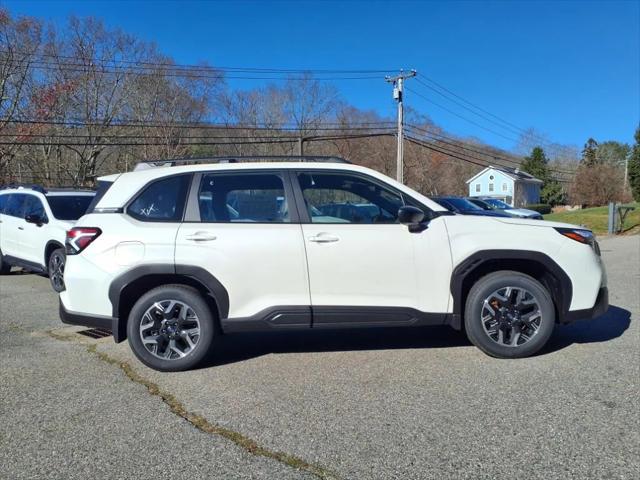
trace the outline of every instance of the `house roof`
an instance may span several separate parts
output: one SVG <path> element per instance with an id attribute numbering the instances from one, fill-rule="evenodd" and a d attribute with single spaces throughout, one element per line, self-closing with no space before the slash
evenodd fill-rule
<path id="1" fill-rule="evenodd" d="M 501 172 L 513 180 L 518 181 L 532 183 L 544 183 L 538 179 L 526 172 L 521 171 L 517 168 L 503 167 L 497 167 L 489 166 L 484 169 L 465 182 L 470 183 L 485 173 L 490 170 L 495 170 Z"/>

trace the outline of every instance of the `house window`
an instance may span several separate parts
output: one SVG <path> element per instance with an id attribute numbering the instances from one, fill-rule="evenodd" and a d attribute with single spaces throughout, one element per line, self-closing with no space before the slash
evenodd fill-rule
<path id="1" fill-rule="evenodd" d="M 489 183 L 489 192 L 493 192 L 494 190 L 494 185 L 493 183 Z"/>
<path id="2" fill-rule="evenodd" d="M 481 185 L 479 184 L 475 184 L 475 192 L 479 193 L 481 190 Z"/>
<path id="3" fill-rule="evenodd" d="M 502 186 L 502 191 L 505 192 L 507 191 L 507 183 L 503 183 Z"/>

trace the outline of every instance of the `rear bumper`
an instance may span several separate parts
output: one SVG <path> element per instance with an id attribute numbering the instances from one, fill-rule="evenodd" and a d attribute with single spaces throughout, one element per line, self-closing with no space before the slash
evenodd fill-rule
<path id="1" fill-rule="evenodd" d="M 62 322 L 66 324 L 73 325 L 85 326 L 93 328 L 100 328 L 112 331 L 114 324 L 114 318 L 110 317 L 89 315 L 77 313 L 66 310 L 61 300 L 59 301 L 59 315 Z"/>
<path id="2" fill-rule="evenodd" d="M 580 310 L 570 311 L 565 314 L 562 323 L 570 323 L 578 320 L 593 319 L 602 315 L 607 311 L 609 306 L 608 293 L 608 287 L 601 287 L 598 293 L 595 304 L 592 308 Z"/>

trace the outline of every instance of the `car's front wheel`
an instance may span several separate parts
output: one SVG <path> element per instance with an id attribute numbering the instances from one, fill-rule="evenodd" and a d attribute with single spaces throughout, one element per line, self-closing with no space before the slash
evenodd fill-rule
<path id="1" fill-rule="evenodd" d="M 522 273 L 510 271 L 500 271 L 489 274 L 477 281 L 471 289 L 467 298 L 465 309 L 465 326 L 467 334 L 472 343 L 489 355 L 500 358 L 519 358 L 529 356 L 540 350 L 547 342 L 553 331 L 555 323 L 555 311 L 553 301 L 547 289 L 535 279 Z"/>
<path id="2" fill-rule="evenodd" d="M 65 290 L 64 277 L 64 271 L 66 260 L 65 250 L 62 248 L 58 248 L 51 253 L 48 263 L 48 274 L 52 288 L 58 293 Z"/>
<path id="3" fill-rule="evenodd" d="M 11 269 L 12 268 L 10 264 L 6 262 L 3 256 L 1 250 L 0 252 L 0 275 L 5 275 L 10 273 Z"/>
<path id="4" fill-rule="evenodd" d="M 135 304 L 130 313 L 127 326 L 127 333 L 129 344 L 137 358 L 149 367 L 161 371 L 183 371 L 194 367 L 203 360 L 212 345 L 214 334 L 214 318 L 208 305 L 198 291 L 190 287 L 179 285 L 168 285 L 155 288 L 142 296 Z"/>

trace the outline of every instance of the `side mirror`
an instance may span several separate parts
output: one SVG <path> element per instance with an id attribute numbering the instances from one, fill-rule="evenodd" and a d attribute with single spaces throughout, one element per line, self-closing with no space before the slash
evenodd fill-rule
<path id="1" fill-rule="evenodd" d="M 38 226 L 42 226 L 44 222 L 43 218 L 40 216 L 36 214 L 30 214 L 25 216 L 25 221 L 28 223 L 36 224 Z"/>
<path id="2" fill-rule="evenodd" d="M 422 223 L 425 218 L 425 213 L 420 209 L 416 207 L 412 206 L 404 206 L 399 209 L 398 214 L 398 220 L 401 224 L 406 225 L 411 233 L 418 233 L 426 229 L 426 224 Z"/>

